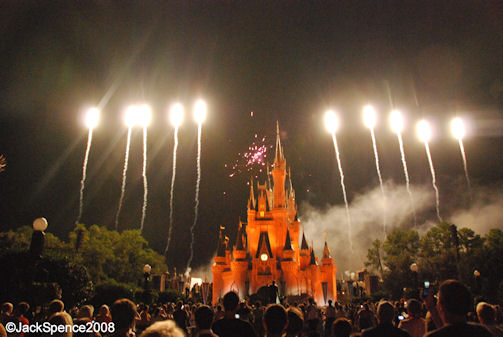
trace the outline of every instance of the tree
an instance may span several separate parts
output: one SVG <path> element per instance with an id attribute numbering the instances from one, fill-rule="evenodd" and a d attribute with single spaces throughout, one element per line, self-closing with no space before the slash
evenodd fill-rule
<path id="1" fill-rule="evenodd" d="M 367 257 L 367 261 L 365 262 L 365 266 L 373 269 L 377 271 L 381 274 L 381 277 L 383 277 L 384 273 L 383 269 L 381 256 L 382 248 L 382 244 L 380 240 L 379 239 L 375 239 L 372 243 L 372 247 L 368 249 Z"/>
<path id="2" fill-rule="evenodd" d="M 375 257 L 375 254 L 380 251 L 379 248 L 380 242 L 374 242 L 373 247 L 369 250 L 368 255 L 369 259 L 368 263 L 377 267 L 380 259 L 383 266 L 383 279 L 385 289 L 391 293 L 393 297 L 397 298 L 401 296 L 404 287 L 411 287 L 415 286 L 412 281 L 413 279 L 409 268 L 412 263 L 416 261 L 419 247 L 419 234 L 415 231 L 406 231 L 395 229 L 387 235 L 386 239 L 382 245 L 382 256 L 379 252 L 379 258 Z"/>
<path id="3" fill-rule="evenodd" d="M 109 279 L 113 279 L 121 283 L 135 284 L 143 278 L 143 267 L 146 263 L 152 266 L 152 273 L 160 273 L 165 272 L 168 268 L 165 262 L 165 258 L 161 255 L 149 248 L 146 240 L 141 234 L 139 230 L 126 230 L 122 232 L 112 231 L 106 228 L 95 225 L 89 227 L 89 229 L 81 225 L 69 234 L 71 246 L 75 247 L 77 243 L 77 239 L 80 230 L 81 242 L 79 252 L 76 259 L 86 266 L 92 280 L 97 284 Z"/>
<path id="4" fill-rule="evenodd" d="M 56 258 L 45 256 L 40 259 L 35 259 L 27 251 L 23 252 L 8 252 L 0 256 L 0 264 L 5 271 L 0 279 L 0 289 L 8 290 L 1 296 L 0 301 L 11 301 L 18 302 L 22 300 L 27 300 L 36 305 L 40 305 L 47 300 L 51 300 L 60 295 L 63 301 L 69 306 L 79 304 L 87 300 L 93 292 L 93 286 L 85 269 L 83 266 L 75 264 L 68 259 L 64 258 Z M 61 293 L 57 294 L 59 288 Z"/>

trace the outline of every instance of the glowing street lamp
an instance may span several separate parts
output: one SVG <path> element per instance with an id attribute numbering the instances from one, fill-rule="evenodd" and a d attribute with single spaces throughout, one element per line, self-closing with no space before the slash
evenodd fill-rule
<path id="1" fill-rule="evenodd" d="M 85 118 L 85 123 L 88 128 L 91 129 L 91 130 L 95 128 L 99 122 L 100 116 L 100 111 L 96 108 L 90 108 L 87 112 Z"/>
<path id="2" fill-rule="evenodd" d="M 170 122 L 173 126 L 173 127 L 177 128 L 182 124 L 184 117 L 184 107 L 179 103 L 177 103 L 172 106 L 170 110 L 169 117 Z"/>
<path id="3" fill-rule="evenodd" d="M 370 105 L 366 105 L 363 109 L 363 113 L 364 123 L 367 128 L 372 129 L 375 127 L 377 121 L 376 112 L 374 108 Z"/>
<path id="4" fill-rule="evenodd" d="M 389 118 L 390 126 L 393 132 L 397 134 L 401 133 L 403 129 L 404 125 L 404 124 L 403 118 L 400 111 L 398 110 L 393 110 L 391 113 Z"/>
<path id="5" fill-rule="evenodd" d="M 453 137 L 459 140 L 460 140 L 465 136 L 466 132 L 464 124 L 462 119 L 458 117 L 455 118 L 451 120 L 451 130 Z"/>
<path id="6" fill-rule="evenodd" d="M 329 133 L 334 134 L 336 133 L 339 127 L 339 119 L 338 117 L 333 110 L 328 110 L 325 114 L 325 125 L 326 129 Z"/>
<path id="7" fill-rule="evenodd" d="M 195 104 L 194 109 L 194 119 L 196 123 L 200 125 L 205 121 L 207 113 L 207 107 L 206 103 L 202 100 L 198 100 Z"/>
<path id="8" fill-rule="evenodd" d="M 419 121 L 416 127 L 417 134 L 419 139 L 424 143 L 428 143 L 431 140 L 432 134 L 431 128 L 429 124 L 426 120 L 423 120 Z"/>
<path id="9" fill-rule="evenodd" d="M 48 223 L 45 218 L 41 217 L 34 220 L 33 223 L 33 228 L 34 230 L 32 236 L 29 250 L 31 255 L 36 258 L 40 258 L 44 247 L 45 235 L 44 231 L 48 228 Z"/>

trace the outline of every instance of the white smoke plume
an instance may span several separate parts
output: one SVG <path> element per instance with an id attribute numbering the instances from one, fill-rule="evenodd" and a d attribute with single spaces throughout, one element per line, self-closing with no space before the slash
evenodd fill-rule
<path id="1" fill-rule="evenodd" d="M 476 191 L 472 191 L 474 197 L 471 206 L 464 209 L 460 209 L 453 212 L 449 218 L 449 222 L 456 224 L 458 228 L 463 227 L 471 228 L 477 234 L 483 235 L 493 228 L 503 228 L 503 194 L 500 187 L 497 188 L 489 189 L 479 189 Z"/>
<path id="2" fill-rule="evenodd" d="M 374 239 L 378 238 L 383 242 L 382 223 L 382 214 L 383 201 L 380 187 L 376 186 L 375 188 L 354 197 L 349 206 L 352 220 L 353 255 L 348 242 L 345 209 L 344 204 L 331 206 L 321 210 L 314 207 L 307 203 L 302 203 L 300 214 L 307 240 L 314 242 L 314 248 L 316 256 L 320 257 L 324 244 L 322 233 L 326 233 L 327 242 L 337 265 L 339 275 L 346 270 L 355 271 L 361 269 L 366 258 L 367 251 Z M 387 231 L 399 228 L 409 229 L 413 227 L 414 211 L 411 206 L 409 196 L 405 185 L 397 185 L 389 182 L 385 184 Z M 434 196 L 430 186 L 411 186 L 411 190 L 414 197 L 415 209 L 418 213 L 429 209 L 434 206 Z"/>

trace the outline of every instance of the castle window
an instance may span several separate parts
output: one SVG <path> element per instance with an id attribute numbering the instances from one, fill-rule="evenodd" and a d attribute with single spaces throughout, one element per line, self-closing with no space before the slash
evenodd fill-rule
<path id="1" fill-rule="evenodd" d="M 261 261 L 265 261 L 264 262 L 268 260 L 268 255 L 266 253 L 262 253 L 260 257 Z"/>
<path id="2" fill-rule="evenodd" d="M 260 217 L 264 217 L 265 213 L 264 211 L 260 211 Z"/>

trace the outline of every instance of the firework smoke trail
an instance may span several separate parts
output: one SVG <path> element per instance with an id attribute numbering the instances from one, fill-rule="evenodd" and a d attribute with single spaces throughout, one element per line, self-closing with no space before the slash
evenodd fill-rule
<path id="1" fill-rule="evenodd" d="M 351 220 L 349 211 L 349 207 L 347 199 L 346 191 L 344 181 L 344 174 L 342 168 L 338 146 L 336 138 L 335 133 L 332 133 L 332 138 L 334 145 L 338 167 L 340 174 L 340 181 L 343 193 L 344 200 L 348 227 L 348 237 L 351 251 L 353 252 L 353 247 L 351 229 L 352 225 L 351 224 Z"/>
<path id="2" fill-rule="evenodd" d="M 80 192 L 79 207 L 79 211 L 78 216 L 76 221 L 76 225 L 80 223 L 83 211 L 83 196 L 85 185 L 87 167 L 90 150 L 92 142 L 93 130 L 91 127 L 89 130 L 87 145 L 87 146 L 83 163 L 83 167 L 81 183 Z"/>
<path id="3" fill-rule="evenodd" d="M 461 154 L 462 156 L 464 168 L 466 180 L 467 180 L 468 187 L 471 188 L 471 184 L 468 172 L 466 156 L 462 140 L 460 137 L 458 140 Z"/>
<path id="4" fill-rule="evenodd" d="M 382 176 L 380 171 L 379 160 L 376 142 L 374 130 L 373 128 L 370 128 L 370 131 L 372 140 L 375 159 L 376 169 L 380 185 L 380 188 L 383 200 L 383 226 L 384 236 L 386 236 L 386 200 L 384 192 Z"/>
<path id="5" fill-rule="evenodd" d="M 436 209 L 437 217 L 441 223 L 443 221 L 440 215 L 440 209 L 439 194 L 439 190 L 436 184 L 436 179 L 434 167 L 429 148 L 428 142 L 424 142 L 425 146 L 426 153 L 428 158 L 430 169 L 432 177 L 432 185 L 435 191 L 436 199 Z"/>
<path id="6" fill-rule="evenodd" d="M 410 188 L 410 183 L 407 166 L 404 149 L 401 133 L 397 131 L 397 137 L 398 139 L 401 156 L 405 179 L 406 185 L 406 189 L 408 193 L 411 206 L 413 211 L 414 225 L 415 227 L 416 225 L 416 213 L 412 195 Z"/>
<path id="7" fill-rule="evenodd" d="M 121 190 L 121 194 L 120 196 L 118 209 L 116 214 L 115 223 L 115 229 L 118 230 L 118 225 L 119 217 L 122 207 L 125 194 L 126 182 L 126 178 L 128 165 L 129 155 L 130 144 L 132 129 L 132 127 L 129 127 L 128 130 L 127 138 L 127 142 L 125 156 L 123 171 Z"/>
<path id="8" fill-rule="evenodd" d="M 143 231 L 144 223 L 146 215 L 147 204 L 148 188 L 148 184 L 146 172 L 147 168 L 147 126 L 143 127 L 143 169 L 142 173 L 144 189 L 144 194 L 142 212 L 141 225 L 140 229 L 141 233 Z"/>
<path id="9" fill-rule="evenodd" d="M 190 249 L 190 255 L 188 260 L 186 269 L 188 274 L 190 271 L 190 265 L 192 261 L 194 253 L 193 251 L 194 247 L 193 248 L 194 242 L 194 230 L 197 222 L 199 202 L 199 195 L 201 176 L 201 165 L 200 161 L 201 157 L 201 136 L 202 126 L 200 123 L 198 126 L 198 141 L 197 164 L 197 179 L 195 197 L 195 209 L 194 207 L 195 212 L 194 221 L 190 229 L 191 238 Z"/>
<path id="10" fill-rule="evenodd" d="M 178 146 L 178 127 L 175 127 L 174 134 L 174 140 L 173 157 L 172 176 L 170 192 L 170 207 L 169 222 L 169 226 L 168 239 L 164 254 L 166 255 L 168 251 L 171 240 L 173 225 L 173 197 L 175 181 L 176 173 L 177 148 Z"/>

